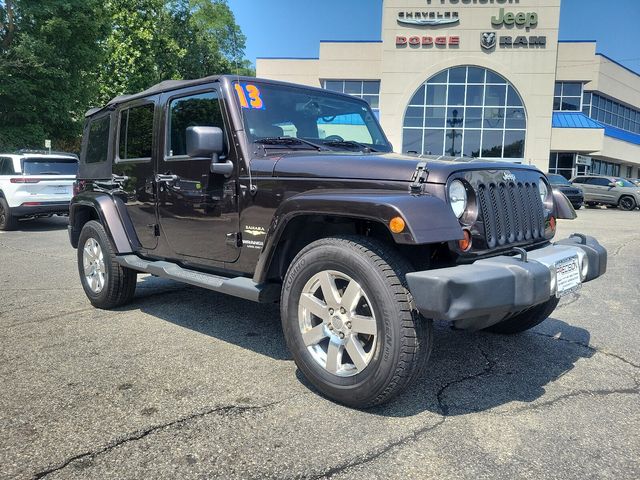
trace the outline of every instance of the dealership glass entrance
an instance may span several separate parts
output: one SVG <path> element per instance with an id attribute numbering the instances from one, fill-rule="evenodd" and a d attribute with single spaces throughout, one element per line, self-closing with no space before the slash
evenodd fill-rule
<path id="1" fill-rule="evenodd" d="M 526 130 L 526 115 L 522 99 L 516 90 L 505 78 L 490 70 L 474 66 L 461 66 L 442 71 L 425 82 L 413 96 L 406 110 L 403 125 L 403 152 L 409 153 L 506 159 L 521 162 L 524 157 Z"/>

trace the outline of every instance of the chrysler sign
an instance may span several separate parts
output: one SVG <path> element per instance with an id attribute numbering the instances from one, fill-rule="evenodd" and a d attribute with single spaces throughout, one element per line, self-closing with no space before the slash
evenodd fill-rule
<path id="1" fill-rule="evenodd" d="M 398 23 L 407 25 L 420 26 L 431 26 L 454 25 L 459 23 L 459 17 L 457 12 L 440 12 L 432 11 L 428 12 L 422 11 L 402 11 L 398 13 Z"/>

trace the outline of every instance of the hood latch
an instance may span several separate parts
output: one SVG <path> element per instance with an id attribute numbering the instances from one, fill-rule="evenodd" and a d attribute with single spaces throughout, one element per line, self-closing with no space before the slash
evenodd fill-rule
<path id="1" fill-rule="evenodd" d="M 417 165 L 413 175 L 411 179 L 410 192 L 413 194 L 418 194 L 422 193 L 423 189 L 423 184 L 427 182 L 428 175 L 427 162 L 421 162 L 417 164 Z"/>

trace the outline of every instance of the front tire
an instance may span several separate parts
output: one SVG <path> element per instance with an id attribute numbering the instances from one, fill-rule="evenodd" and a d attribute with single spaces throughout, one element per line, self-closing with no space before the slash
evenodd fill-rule
<path id="1" fill-rule="evenodd" d="M 490 332 L 501 334 L 517 334 L 533 328 L 548 318 L 556 308 L 559 302 L 559 298 L 553 297 L 546 302 L 536 306 L 531 309 L 495 324 L 483 330 Z"/>
<path id="2" fill-rule="evenodd" d="M 123 267 L 114 261 L 114 252 L 110 241 L 103 227 L 99 222 L 93 220 L 86 223 L 80 233 L 77 252 L 77 260 L 80 277 L 83 288 L 92 305 L 101 309 L 111 309 L 126 304 L 132 299 L 135 292 L 137 277 L 136 271 Z"/>
<path id="3" fill-rule="evenodd" d="M 618 204 L 619 208 L 625 211 L 631 211 L 635 209 L 637 205 L 636 204 L 636 200 L 629 196 L 624 196 L 619 199 L 619 200 Z"/>
<path id="4" fill-rule="evenodd" d="M 410 268 L 405 259 L 383 243 L 363 237 L 347 237 L 321 239 L 305 247 L 292 262 L 285 277 L 281 297 L 281 316 L 286 342 L 300 371 L 325 396 L 340 403 L 357 408 L 365 408 L 385 403 L 395 396 L 420 374 L 426 364 L 432 345 L 432 322 L 421 317 L 416 310 L 406 284 L 405 275 Z"/>
<path id="5" fill-rule="evenodd" d="M 9 231 L 15 229 L 17 225 L 17 218 L 11 215 L 11 210 L 5 198 L 0 197 L 0 230 L 5 231 Z"/>

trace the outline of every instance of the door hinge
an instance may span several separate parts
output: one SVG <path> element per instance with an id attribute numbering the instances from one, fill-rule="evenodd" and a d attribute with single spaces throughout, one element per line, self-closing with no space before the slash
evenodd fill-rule
<path id="1" fill-rule="evenodd" d="M 232 232 L 226 234 L 226 244 L 235 248 L 241 248 L 243 245 L 241 232 Z"/>

